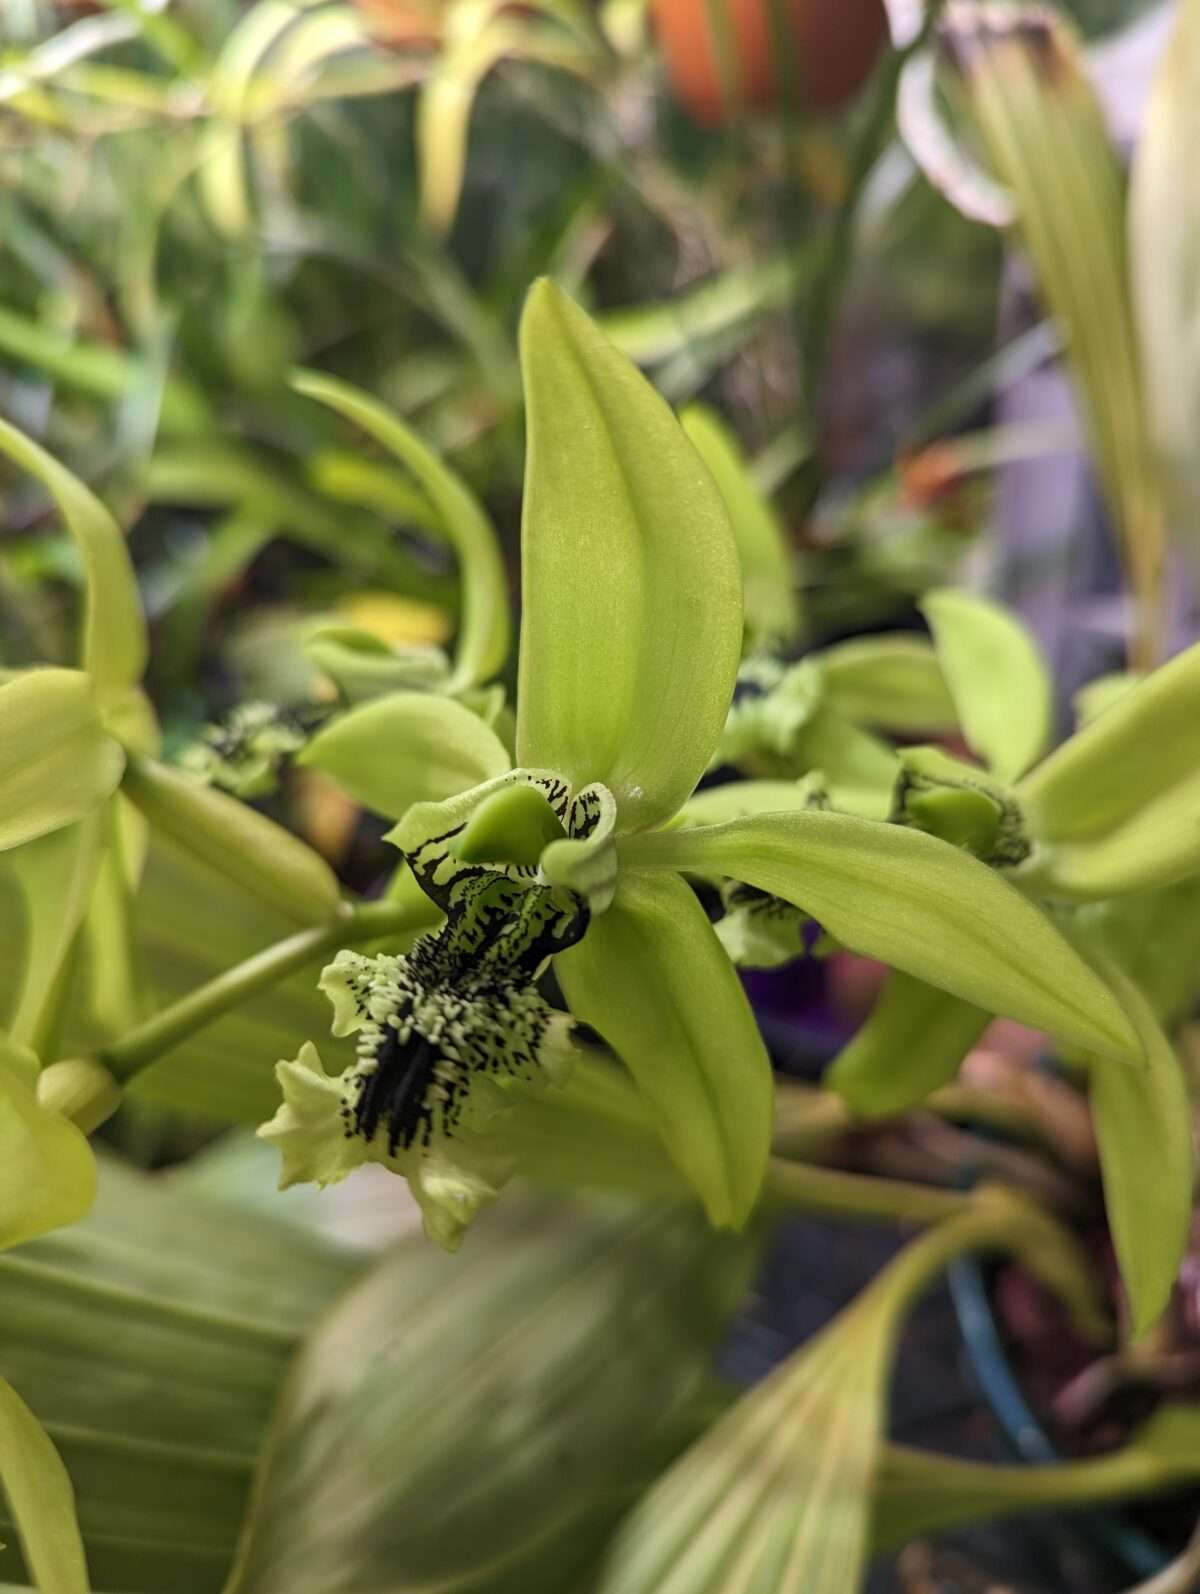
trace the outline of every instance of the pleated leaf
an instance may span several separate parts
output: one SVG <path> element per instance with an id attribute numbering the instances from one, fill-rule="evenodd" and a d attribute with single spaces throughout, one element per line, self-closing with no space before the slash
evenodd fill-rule
<path id="1" fill-rule="evenodd" d="M 517 762 L 524 767 L 556 769 L 576 787 L 596 782 L 609 786 L 617 800 L 619 829 L 641 829 L 671 816 L 696 786 L 712 754 L 730 702 L 742 641 L 741 577 L 736 546 L 721 495 L 667 405 L 589 318 L 550 282 L 542 280 L 530 293 L 520 331 L 528 436 L 522 544 L 523 604 L 518 703 Z"/>
<path id="2" fill-rule="evenodd" d="M 1140 1057 L 1141 1046 L 1118 1001 L 1042 911 L 994 871 L 957 848 L 917 831 L 824 810 L 753 816 L 719 825 L 629 839 L 624 850 L 629 865 L 717 874 L 740 880 L 801 907 L 847 948 L 875 958 L 978 1007 L 1047 1031 L 1062 1041 L 1118 1057 Z"/>
<path id="3" fill-rule="evenodd" d="M 460 1256 L 417 1243 L 386 1259 L 350 1294 L 310 1341 L 290 1377 L 260 1471 L 248 1530 L 228 1594 L 322 1594 L 339 1585 L 361 1594 L 423 1594 L 488 1586 L 623 1488 L 648 1448 L 657 1448 L 701 1386 L 715 1342 L 744 1281 L 754 1246 L 709 1232 L 696 1212 L 511 1200 L 479 1220 Z"/>
<path id="4" fill-rule="evenodd" d="M 611 908 L 594 918 L 580 944 L 556 959 L 555 968 L 572 1013 L 596 1029 L 621 1057 L 648 1103 L 655 1125 L 675 1162 L 704 1202 L 713 1224 L 741 1226 L 752 1208 L 765 1171 L 771 1132 L 773 1092 L 769 1061 L 748 1002 L 726 954 L 693 892 L 679 879 L 624 870 Z"/>

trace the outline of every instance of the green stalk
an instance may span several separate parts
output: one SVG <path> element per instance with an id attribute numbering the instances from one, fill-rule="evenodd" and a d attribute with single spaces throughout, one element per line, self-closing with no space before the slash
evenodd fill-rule
<path id="1" fill-rule="evenodd" d="M 364 905 L 332 923 L 303 930 L 276 943 L 213 978 L 100 1050 L 97 1056 L 117 1079 L 126 1081 L 195 1032 L 266 989 L 326 955 L 345 947 L 419 928 L 425 921 L 418 904 L 380 902 Z"/>
<path id="2" fill-rule="evenodd" d="M 909 1182 L 861 1175 L 772 1158 L 769 1165 L 761 1200 L 764 1211 L 777 1215 L 797 1211 L 851 1221 L 865 1220 L 900 1225 L 930 1225 L 977 1210 L 977 1200 L 967 1193 L 932 1188 Z"/>

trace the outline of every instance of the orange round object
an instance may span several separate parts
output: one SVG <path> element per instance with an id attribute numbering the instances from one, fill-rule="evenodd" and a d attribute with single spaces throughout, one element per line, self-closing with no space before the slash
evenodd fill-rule
<path id="1" fill-rule="evenodd" d="M 842 108 L 864 84 L 887 37 L 886 15 L 881 0 L 651 0 L 654 25 L 676 95 L 698 122 L 718 126 L 732 110 L 773 105 L 791 91 L 804 109 L 828 113 Z M 773 9 L 790 38 L 792 60 L 781 65 Z M 713 26 L 716 7 L 723 9 L 724 25 Z M 731 48 L 722 61 L 722 43 Z"/>

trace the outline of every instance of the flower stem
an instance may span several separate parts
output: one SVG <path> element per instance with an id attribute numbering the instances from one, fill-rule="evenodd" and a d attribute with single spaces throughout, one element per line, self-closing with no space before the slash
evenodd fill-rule
<path id="1" fill-rule="evenodd" d="M 99 1060 L 120 1080 L 127 1080 L 196 1031 L 290 975 L 340 948 L 425 927 L 429 914 L 411 901 L 382 901 L 361 906 L 328 924 L 302 930 L 264 949 L 212 979 L 98 1051 Z"/>
<path id="2" fill-rule="evenodd" d="M 930 1188 L 916 1183 L 862 1175 L 773 1158 L 770 1163 L 762 1196 L 763 1206 L 777 1213 L 804 1212 L 851 1221 L 864 1220 L 904 1225 L 928 1225 L 974 1210 L 976 1203 L 969 1193 Z"/>

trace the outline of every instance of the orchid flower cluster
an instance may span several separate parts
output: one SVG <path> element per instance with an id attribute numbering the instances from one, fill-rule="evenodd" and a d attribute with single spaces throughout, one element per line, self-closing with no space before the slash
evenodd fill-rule
<path id="1" fill-rule="evenodd" d="M 1193 992 L 1200 884 L 1200 650 L 1091 690 L 1078 730 L 1052 752 L 1054 706 L 1046 668 L 1022 626 L 995 603 L 957 591 L 926 595 L 929 636 L 862 638 L 803 655 L 782 536 L 729 434 L 703 410 L 679 417 L 559 288 L 542 281 L 530 293 L 520 333 L 528 445 L 521 553 L 521 621 L 515 705 L 499 680 L 510 646 L 503 566 L 487 516 L 466 486 L 397 418 L 355 389 L 309 371 L 294 381 L 392 453 L 421 490 L 460 562 L 462 599 L 455 652 L 391 649 L 344 625 L 315 627 L 306 649 L 337 690 L 325 705 L 245 705 L 176 767 L 163 762 L 154 712 L 142 688 L 147 636 L 124 539 L 101 504 L 22 434 L 0 424 L 0 449 L 45 486 L 81 550 L 87 598 L 81 667 L 28 669 L 0 684 L 0 839 L 25 904 L 24 956 L 0 1053 L 0 1247 L 13 1247 L 81 1219 L 96 1192 L 89 1134 L 130 1094 L 163 1081 L 195 1111 L 212 1110 L 212 1079 L 179 1061 L 264 992 L 295 980 L 329 1000 L 333 1053 L 318 1031 L 294 1034 L 294 1055 L 251 1058 L 245 1112 L 280 1154 L 283 1183 L 332 1183 L 372 1161 L 407 1179 L 432 1238 L 450 1250 L 511 1176 L 566 1161 L 581 1184 L 606 1145 L 632 1147 L 610 1182 L 692 1195 L 716 1230 L 749 1231 L 780 1195 L 771 1063 L 738 971 L 837 946 L 885 963 L 891 972 L 874 1012 L 835 1061 L 827 1082 L 861 1118 L 901 1111 L 949 1081 L 993 1014 L 1045 1031 L 1090 1092 L 1113 1236 L 1138 1333 L 1164 1310 L 1187 1237 L 1193 1178 L 1189 1090 L 1170 1035 Z M 139 901 L 150 851 L 172 851 L 251 896 L 282 930 L 273 941 L 227 964 L 166 1005 L 151 1002 L 138 953 Z M 880 1406 L 896 1313 L 940 1259 L 980 1242 L 1064 1257 L 1047 1219 L 1014 1199 L 976 1212 L 880 1288 L 880 1314 L 854 1317 L 799 1373 L 781 1376 L 779 1400 L 819 1414 L 831 1386 L 866 1356 Z M 378 900 L 352 901 L 320 856 L 245 800 L 266 794 L 289 759 L 332 780 L 349 798 L 391 821 L 396 869 Z M 659 1507 L 687 1541 L 727 1462 L 778 1415 L 766 1391 L 690 1458 L 620 1551 L 605 1594 L 660 1589 Z M 716 1589 L 733 1563 L 692 1551 L 672 1589 Z M 21 1532 L 31 1565 L 61 1545 L 30 1495 Z M 24 1453 L 61 1482 L 34 1425 Z M 1065 1261 L 1051 1272 L 1079 1303 L 1087 1292 Z M 866 1550 L 865 1517 L 849 1550 L 847 1589 Z M 259 1111 L 274 1063 L 279 1097 Z"/>

